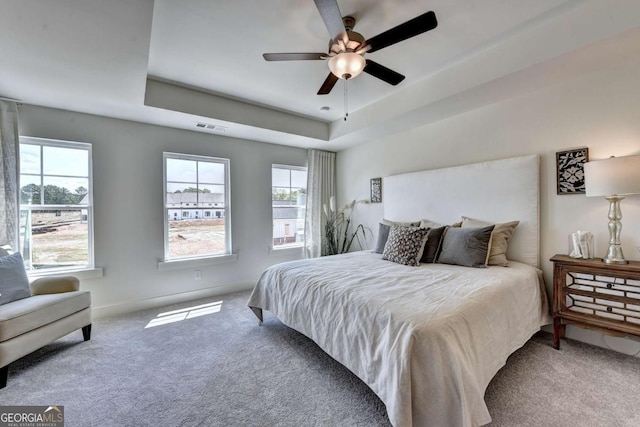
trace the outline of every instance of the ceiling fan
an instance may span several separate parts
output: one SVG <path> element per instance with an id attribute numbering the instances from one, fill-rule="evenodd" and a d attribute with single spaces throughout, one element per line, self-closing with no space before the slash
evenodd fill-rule
<path id="1" fill-rule="evenodd" d="M 352 31 L 355 24 L 355 18 L 348 16 L 343 18 L 341 14 L 336 0 L 313 0 L 331 37 L 328 53 L 264 53 L 263 57 L 267 61 L 316 60 L 328 60 L 328 64 L 331 71 L 319 90 L 318 95 L 329 94 L 340 77 L 347 80 L 357 76 L 363 71 L 392 85 L 396 85 L 404 80 L 405 76 L 369 59 L 365 59 L 364 55 L 381 49 L 438 27 L 435 12 L 429 11 L 367 40 L 360 34 Z"/>

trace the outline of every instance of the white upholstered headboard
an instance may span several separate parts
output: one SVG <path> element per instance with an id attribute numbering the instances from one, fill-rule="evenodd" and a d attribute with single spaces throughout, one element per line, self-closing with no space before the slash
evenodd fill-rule
<path id="1" fill-rule="evenodd" d="M 461 220 L 461 216 L 497 223 L 516 220 L 520 221 L 510 242 L 507 257 L 512 260 L 539 267 L 540 226 L 539 221 L 539 159 L 537 155 L 524 156 L 461 166 L 415 172 L 389 176 L 383 179 L 383 191 L 384 217 L 389 220 L 406 222 L 424 219 L 445 224 L 450 224 Z"/>

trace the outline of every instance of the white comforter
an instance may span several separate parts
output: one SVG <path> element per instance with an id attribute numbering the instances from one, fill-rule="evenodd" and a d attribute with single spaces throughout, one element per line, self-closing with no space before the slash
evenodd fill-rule
<path id="1" fill-rule="evenodd" d="M 271 311 L 285 324 L 313 339 L 322 349 L 361 378 L 385 403 L 390 420 L 394 426 L 477 426 L 491 421 L 484 399 L 485 389 L 511 353 L 522 346 L 543 325 L 549 323 L 544 286 L 539 278 L 539 270 L 525 264 L 510 262 L 509 267 L 492 267 L 481 269 L 425 263 L 419 267 L 409 267 L 382 260 L 379 254 L 363 252 L 283 263 L 267 269 L 256 284 L 248 303 L 252 307 Z"/>

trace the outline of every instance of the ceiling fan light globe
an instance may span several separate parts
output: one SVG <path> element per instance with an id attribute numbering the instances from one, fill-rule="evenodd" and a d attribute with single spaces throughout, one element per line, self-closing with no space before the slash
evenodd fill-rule
<path id="1" fill-rule="evenodd" d="M 362 72 L 366 65 L 366 61 L 361 55 L 351 52 L 344 52 L 346 53 L 341 53 L 333 57 L 328 61 L 328 65 L 332 73 L 337 77 L 343 79 L 347 78 L 348 79 L 356 77 Z"/>

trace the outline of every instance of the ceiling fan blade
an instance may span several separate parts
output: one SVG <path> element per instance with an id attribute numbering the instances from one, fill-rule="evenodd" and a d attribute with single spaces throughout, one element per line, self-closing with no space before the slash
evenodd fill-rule
<path id="1" fill-rule="evenodd" d="M 388 83 L 395 86 L 405 79 L 405 76 L 398 73 L 394 71 L 371 60 L 367 59 L 366 61 L 366 65 L 363 71 Z"/>
<path id="2" fill-rule="evenodd" d="M 329 94 L 335 85 L 338 80 L 338 76 L 337 78 L 333 73 L 329 73 L 329 74 L 319 90 L 317 94 L 320 95 L 324 95 Z"/>
<path id="3" fill-rule="evenodd" d="M 327 57 L 327 53 L 264 53 L 263 56 L 266 61 L 282 61 L 305 60 L 321 60 Z"/>
<path id="4" fill-rule="evenodd" d="M 316 6 L 332 39 L 332 40 L 341 39 L 345 40 L 346 34 L 346 30 L 344 26 L 341 13 L 336 0 L 314 0 Z"/>
<path id="5" fill-rule="evenodd" d="M 410 20 L 369 39 L 365 41 L 360 49 L 367 48 L 367 52 L 374 52 L 383 48 L 407 39 L 433 29 L 437 27 L 437 22 L 435 14 L 432 10 L 424 14 Z"/>

